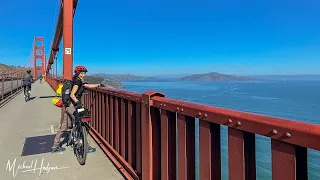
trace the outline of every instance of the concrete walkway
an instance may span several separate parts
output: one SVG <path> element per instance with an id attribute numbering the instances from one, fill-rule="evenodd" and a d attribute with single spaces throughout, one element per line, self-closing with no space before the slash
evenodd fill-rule
<path id="1" fill-rule="evenodd" d="M 38 98 L 41 96 L 53 96 L 54 92 L 47 83 L 40 84 L 39 82 L 34 82 L 32 89 L 32 93 L 31 97 L 36 97 L 29 102 L 25 103 L 22 92 L 16 97 L 0 109 L 0 175 L 0 179 L 7 180 L 36 180 L 40 179 L 53 180 L 107 180 L 113 180 L 124 179 L 119 172 L 110 161 L 91 137 L 89 135 L 89 144 L 98 150 L 94 153 L 88 154 L 87 158 L 86 165 L 80 166 L 70 146 L 66 147 L 65 151 L 60 153 L 52 153 L 50 152 L 25 156 L 22 156 L 22 151 L 27 152 L 31 148 L 24 147 L 26 138 L 28 138 L 28 145 L 31 141 L 30 137 L 44 136 L 42 139 L 38 137 L 38 141 L 31 146 L 33 150 L 44 151 L 49 151 L 52 145 L 52 139 L 55 133 L 55 129 L 58 128 L 60 116 L 60 109 L 53 105 L 50 98 Z"/>

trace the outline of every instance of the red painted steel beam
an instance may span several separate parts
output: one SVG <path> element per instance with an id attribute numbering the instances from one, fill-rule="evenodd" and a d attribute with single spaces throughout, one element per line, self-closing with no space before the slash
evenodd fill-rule
<path id="1" fill-rule="evenodd" d="M 44 41 L 44 37 L 35 37 L 35 40 L 38 41 Z"/>
<path id="2" fill-rule="evenodd" d="M 246 132 L 232 128 L 228 127 L 228 154 L 229 176 L 229 180 L 254 180 L 256 179 L 256 175 L 255 142 L 255 135 L 251 133 Z"/>
<path id="3" fill-rule="evenodd" d="M 177 123 L 178 133 L 178 179 L 190 180 L 194 180 L 195 178 L 195 119 L 192 117 L 186 116 L 179 114 L 178 115 Z"/>
<path id="4" fill-rule="evenodd" d="M 42 75 L 45 75 L 46 73 L 46 54 L 44 53 L 43 57 L 44 55 L 43 60 L 44 58 L 43 63 Z"/>
<path id="5" fill-rule="evenodd" d="M 135 165 L 137 173 L 139 176 L 140 178 L 142 174 L 142 142 L 141 125 L 141 103 L 135 103 L 135 108 L 136 132 L 136 163 Z"/>
<path id="6" fill-rule="evenodd" d="M 64 47 L 63 56 L 63 73 L 64 79 L 68 79 L 71 80 L 73 75 L 73 11 L 74 7 L 73 6 L 73 1 L 75 0 L 64 0 L 63 3 L 63 49 Z"/>
<path id="7" fill-rule="evenodd" d="M 161 113 L 161 122 L 160 120 L 161 126 L 161 157 L 161 179 L 166 180 L 175 180 L 176 178 L 176 164 L 177 166 L 176 159 L 177 156 L 176 151 L 177 148 L 176 143 L 176 113 L 175 113 L 168 111 L 162 110 Z"/>
<path id="8" fill-rule="evenodd" d="M 34 78 L 36 75 L 36 63 L 37 57 L 36 52 L 37 54 L 36 50 L 37 52 L 37 48 L 36 44 L 37 40 L 35 36 L 34 38 L 34 42 L 33 53 L 33 66 L 34 68 L 32 73 Z"/>
<path id="9" fill-rule="evenodd" d="M 153 106 L 163 109 L 181 114 L 188 116 L 199 118 L 199 119 L 218 124 L 220 124 L 240 130 L 252 133 L 261 135 L 293 144 L 317 150 L 320 150 L 320 143 L 317 141 L 320 137 L 320 126 L 312 124 L 289 120 L 260 115 L 215 107 L 181 101 L 160 97 L 153 97 L 151 102 Z"/>
<path id="10" fill-rule="evenodd" d="M 199 123 L 199 148 L 200 164 L 199 162 L 200 168 L 200 179 L 208 179 L 221 180 L 221 144 L 220 129 L 220 125 L 211 123 L 209 122 L 200 120 Z"/>
<path id="11" fill-rule="evenodd" d="M 154 109 L 151 108 L 151 97 L 155 96 L 159 96 L 164 97 L 163 94 L 151 91 L 149 91 L 142 94 L 141 113 L 141 123 L 142 145 L 142 179 L 159 179 L 160 173 L 159 174 L 160 163 L 158 158 L 157 158 L 160 153 L 159 151 L 160 149 L 158 145 L 159 138 L 158 139 L 159 133 L 155 126 L 160 126 L 159 121 L 155 115 Z"/>
<path id="12" fill-rule="evenodd" d="M 137 93 L 125 91 L 118 90 L 104 87 L 105 88 L 100 88 L 94 89 L 97 91 L 107 93 L 107 94 L 112 95 L 116 97 L 124 98 L 131 101 L 137 102 L 141 102 L 142 96 L 142 95 Z"/>

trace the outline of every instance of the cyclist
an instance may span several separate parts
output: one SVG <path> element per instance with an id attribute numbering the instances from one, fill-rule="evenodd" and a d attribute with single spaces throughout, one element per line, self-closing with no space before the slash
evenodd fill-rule
<path id="1" fill-rule="evenodd" d="M 75 109 L 78 109 L 83 107 L 81 100 L 82 95 L 84 91 L 84 88 L 96 88 L 102 86 L 101 84 L 90 84 L 84 83 L 84 78 L 87 72 L 88 72 L 86 68 L 83 66 L 76 66 L 74 70 L 74 75 L 72 79 L 73 86 L 70 94 L 70 98 L 72 103 L 73 104 L 68 107 L 64 105 L 63 105 L 61 113 L 61 117 L 60 122 L 61 125 L 56 135 L 52 149 L 53 152 L 62 151 L 62 149 L 60 143 L 60 138 L 64 131 L 66 131 L 70 126 L 71 128 L 71 123 L 68 119 L 68 115 L 65 113 L 66 111 L 71 114 L 74 119 L 73 113 L 76 112 Z M 94 150 L 90 145 L 89 148 L 89 152 L 93 152 Z"/>
<path id="2" fill-rule="evenodd" d="M 40 79 L 40 83 L 42 83 L 43 76 L 41 74 L 39 78 Z"/>
<path id="3" fill-rule="evenodd" d="M 31 85 L 34 81 L 33 80 L 33 76 L 31 74 L 31 70 L 27 70 L 27 74 L 25 74 L 25 76 L 23 78 L 23 83 L 24 93 L 27 86 L 29 87 L 29 92 L 27 93 L 31 94 Z M 25 98 L 25 93 L 24 96 Z"/>

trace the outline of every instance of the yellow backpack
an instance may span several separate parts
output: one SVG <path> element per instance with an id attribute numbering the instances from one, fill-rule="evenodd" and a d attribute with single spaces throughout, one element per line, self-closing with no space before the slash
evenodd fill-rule
<path id="1" fill-rule="evenodd" d="M 56 97 L 52 99 L 52 103 L 56 106 L 58 107 L 62 107 L 62 100 L 61 98 L 63 84 L 61 82 L 58 86 L 57 90 L 56 91 L 56 95 L 59 96 L 60 96 L 60 97 Z"/>

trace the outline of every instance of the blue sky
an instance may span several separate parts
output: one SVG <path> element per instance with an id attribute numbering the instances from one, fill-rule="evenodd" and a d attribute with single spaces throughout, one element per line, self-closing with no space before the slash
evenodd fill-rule
<path id="1" fill-rule="evenodd" d="M 155 0 L 151 1 L 143 0 L 91 1 L 79 0 L 74 23 L 74 64 L 86 65 L 92 73 L 104 72 L 109 73 L 128 73 L 140 75 L 185 74 L 215 71 L 224 73 L 250 75 L 255 74 L 320 74 L 320 1 L 314 0 L 299 1 L 295 0 L 246 0 L 242 1 L 232 0 L 221 0 L 217 1 L 207 0 Z M 0 63 L 23 65 L 29 57 L 34 36 L 44 36 L 46 52 L 48 55 L 56 21 L 54 17 L 58 10 L 57 3 L 61 0 L 34 0 L 24 1 L 13 0 L 2 2 L 0 9 Z M 62 60 L 59 55 L 59 67 Z"/>

